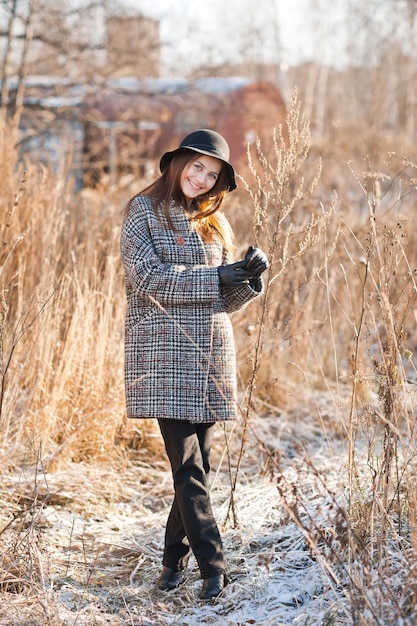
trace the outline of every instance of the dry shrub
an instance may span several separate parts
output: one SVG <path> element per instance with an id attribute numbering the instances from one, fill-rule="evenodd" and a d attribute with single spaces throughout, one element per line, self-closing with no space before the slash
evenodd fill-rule
<path id="1" fill-rule="evenodd" d="M 311 366 L 317 372 L 317 361 L 311 345 L 311 334 L 324 324 L 326 315 L 325 305 L 326 288 L 317 278 L 320 271 L 326 269 L 338 239 L 338 228 L 333 226 L 331 219 L 336 207 L 336 196 L 329 196 L 328 207 L 314 198 L 321 174 L 321 162 L 308 159 L 311 140 L 308 121 L 302 116 L 301 105 L 295 90 L 289 112 L 285 132 L 280 128 L 274 132 L 275 155 L 265 158 L 260 141 L 256 144 L 256 155 L 248 154 L 253 179 L 243 181 L 249 195 L 252 208 L 252 231 L 257 244 L 267 253 L 271 266 L 267 278 L 264 299 L 248 313 L 243 311 L 236 325 L 242 332 L 238 334 L 237 343 L 241 360 L 239 370 L 245 383 L 249 383 L 254 373 L 256 378 L 256 395 L 273 404 L 287 403 L 284 389 L 289 379 L 296 383 L 304 380 L 304 372 L 300 365 Z"/>

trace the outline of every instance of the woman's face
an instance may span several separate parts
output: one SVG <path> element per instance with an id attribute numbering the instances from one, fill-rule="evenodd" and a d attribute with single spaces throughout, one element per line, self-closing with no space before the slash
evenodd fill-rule
<path id="1" fill-rule="evenodd" d="M 182 171 L 180 183 L 182 192 L 186 198 L 190 201 L 200 196 L 209 192 L 215 184 L 221 171 L 222 165 L 220 160 L 207 155 L 196 155 L 196 158 L 187 164 Z"/>

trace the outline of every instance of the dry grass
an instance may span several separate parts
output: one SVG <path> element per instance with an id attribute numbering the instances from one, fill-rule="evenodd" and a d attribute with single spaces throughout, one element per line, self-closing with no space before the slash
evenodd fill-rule
<path id="1" fill-rule="evenodd" d="M 17 154 L 12 148 L 16 143 L 16 130 L 12 125 L 2 143 L 4 160 L 1 205 L 7 219 L 1 227 L 0 287 L 2 291 L 2 377 L 1 416 L 4 448 L 14 460 L 32 462 L 31 447 L 42 447 L 42 457 L 45 464 L 67 459 L 105 458 L 114 452 L 116 440 L 124 441 L 124 447 L 146 436 L 146 428 L 139 433 L 125 424 L 123 388 L 123 337 L 124 293 L 118 245 L 122 202 L 98 192 L 93 196 L 87 192 L 75 195 L 69 181 L 47 169 L 27 162 L 18 164 Z"/>
<path id="2" fill-rule="evenodd" d="M 327 170 L 314 155 L 308 126 L 295 94 L 283 136 L 276 129 L 273 152 L 265 155 L 260 143 L 250 157 L 252 173 L 226 208 L 236 231 L 239 252 L 255 239 L 267 251 L 272 264 L 263 300 L 234 316 L 243 415 L 229 438 L 232 483 L 219 488 L 217 504 L 232 526 L 225 530 L 236 570 L 248 558 L 245 511 L 250 504 L 242 495 L 242 484 L 261 511 L 255 488 L 265 489 L 267 523 L 263 525 L 241 585 L 238 576 L 225 604 L 210 613 L 195 602 L 196 579 L 182 595 L 166 599 L 149 592 L 159 565 L 161 532 L 171 492 L 160 440 L 152 422 L 127 423 L 124 412 L 123 379 L 124 288 L 118 245 L 122 206 L 133 190 L 101 189 L 74 194 L 70 179 L 32 161 L 18 162 L 16 124 L 2 121 L 0 131 L 1 192 L 0 311 L 0 383 L 1 457 L 4 473 L 1 487 L 0 624 L 166 624 L 229 623 L 235 614 L 244 623 L 257 623 L 242 609 L 243 596 L 259 597 L 271 571 L 279 579 L 281 563 L 273 545 L 282 530 L 303 543 L 307 569 L 314 563 L 323 575 L 322 603 L 321 624 L 413 624 L 416 591 L 415 382 L 417 241 L 414 227 L 416 164 L 391 153 L 371 164 L 367 159 Z M 316 455 L 321 445 L 328 452 L 338 445 L 338 479 Z M 281 603 L 267 601 L 274 624 L 284 622 Z M 227 466 L 227 449 L 220 438 L 215 451 L 220 468 Z M 48 542 L 61 523 L 64 530 L 51 548 Z M 267 475 L 277 502 L 264 487 Z M 168 621 L 180 610 L 183 622 Z M 123 510 L 133 507 L 132 517 L 123 517 Z M 302 624 L 318 624 L 310 614 Z M 331 193 L 336 174 L 338 195 Z M 303 476 L 310 488 L 302 489 Z"/>

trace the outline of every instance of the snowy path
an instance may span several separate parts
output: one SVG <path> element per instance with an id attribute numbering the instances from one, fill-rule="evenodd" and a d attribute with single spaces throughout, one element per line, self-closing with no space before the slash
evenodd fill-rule
<path id="1" fill-rule="evenodd" d="M 190 559 L 187 584 L 168 594 L 157 591 L 154 584 L 160 568 L 164 526 L 172 496 L 170 476 L 165 461 L 155 461 L 151 467 L 145 462 L 114 468 L 104 466 L 81 464 L 47 476 L 49 501 L 42 511 L 42 532 L 40 544 L 45 563 L 45 598 L 52 616 L 60 626 L 81 626 L 93 624 L 160 626 L 233 626 L 256 624 L 260 626 L 347 624 L 346 602 L 320 564 L 310 553 L 302 531 L 289 517 L 278 493 L 275 474 L 267 477 L 265 464 L 255 440 L 250 440 L 235 497 L 239 528 L 224 527 L 222 532 L 231 572 L 231 582 L 221 599 L 206 604 L 197 599 L 201 584 L 194 560 Z M 309 463 L 303 463 L 302 453 L 294 449 L 294 437 L 274 439 L 274 421 L 266 419 L 259 421 L 258 435 L 267 440 L 269 448 L 275 449 L 284 480 L 297 485 L 311 515 L 318 520 L 325 520 L 328 503 L 325 490 L 320 487 Z M 335 492 L 338 488 L 342 461 L 331 453 L 324 437 L 316 430 L 307 430 L 305 441 L 311 463 L 325 478 L 326 484 Z M 226 517 L 230 490 L 224 462 L 212 486 L 213 507 L 220 526 Z M 22 620 L 25 607 L 19 607 Z M 222 435 L 218 434 L 220 448 Z"/>

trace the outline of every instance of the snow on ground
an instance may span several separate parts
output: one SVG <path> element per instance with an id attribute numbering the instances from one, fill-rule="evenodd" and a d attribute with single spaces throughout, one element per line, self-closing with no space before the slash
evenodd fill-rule
<path id="1" fill-rule="evenodd" d="M 164 528 L 172 497 L 171 477 L 165 460 L 153 460 L 150 465 L 145 459 L 112 468 L 108 465 L 78 464 L 46 477 L 38 489 L 47 488 L 50 497 L 42 510 L 39 549 L 43 559 L 44 591 L 31 608 L 48 612 L 51 624 L 80 626 L 95 624 L 161 626 L 195 626 L 206 625 L 224 626 L 257 624 L 262 626 L 348 624 L 348 610 L 344 596 L 338 590 L 318 558 L 310 553 L 302 529 L 288 516 L 277 488 L 277 466 L 288 483 L 297 486 L 309 513 L 313 518 L 326 523 L 329 503 L 327 487 L 334 492 L 340 490 L 344 459 L 336 440 L 332 449 L 316 425 L 298 425 L 297 435 L 292 425 L 287 436 L 275 418 L 257 419 L 250 434 L 235 499 L 239 526 L 234 529 L 230 523 L 223 526 L 228 510 L 230 489 L 221 428 L 217 434 L 214 456 L 221 468 L 213 476 L 212 496 L 216 517 L 220 525 L 230 566 L 231 582 L 221 599 L 206 604 L 197 598 L 201 585 L 194 559 L 190 559 L 187 582 L 179 589 L 168 593 L 157 591 L 155 584 L 161 565 Z M 16 601 L 0 608 L 0 619 L 7 615 L 13 624 L 29 624 L 24 617 L 28 605 Z M 259 438 L 267 444 L 278 464 L 272 472 L 259 448 Z M 317 470 L 325 479 L 326 489 L 317 482 Z M 311 461 L 304 463 L 301 442 Z M 234 459 L 240 438 L 232 432 L 235 442 Z"/>

